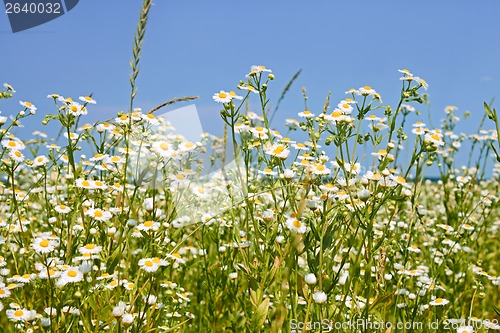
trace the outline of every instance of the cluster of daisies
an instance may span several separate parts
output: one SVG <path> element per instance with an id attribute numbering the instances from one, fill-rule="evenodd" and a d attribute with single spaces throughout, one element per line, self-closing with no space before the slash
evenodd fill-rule
<path id="1" fill-rule="evenodd" d="M 500 281 L 495 241 L 500 227 L 498 187 L 499 163 L 493 167 L 493 179 L 483 177 L 485 165 L 474 163 L 475 167 L 458 167 L 454 158 L 468 139 L 487 157 L 489 143 L 497 139 L 498 132 L 486 129 L 470 135 L 456 133 L 457 107 L 447 107 L 440 128 L 430 128 L 416 117 L 421 88 L 427 90 L 427 83 L 406 69 L 402 72 L 402 102 L 396 111 L 382 106 L 382 97 L 371 85 L 345 91 L 348 96 L 320 110 L 297 110 L 297 119 L 287 118 L 282 133 L 270 125 L 267 88 L 274 76 L 269 68 L 254 65 L 235 90 L 220 90 L 212 96 L 221 107 L 221 116 L 230 129 L 222 139 L 204 132 L 197 142 L 185 139 L 166 119 L 137 108 L 91 125 L 82 121 L 96 101 L 90 95 L 74 99 L 54 94 L 49 95 L 57 111 L 44 119 L 44 123 L 59 122 L 63 129 L 56 141 L 38 129 L 29 141 L 14 135 L 23 118 L 37 111 L 31 102 L 21 101 L 23 110 L 9 120 L 0 115 L 1 164 L 0 205 L 0 309 L 5 315 L 2 324 L 12 329 L 52 331 L 199 331 L 200 327 L 210 327 L 215 331 L 266 330 L 277 324 L 284 330 L 290 319 L 316 321 L 327 318 L 337 321 L 367 318 L 394 321 L 399 317 L 420 321 L 433 320 L 438 313 L 460 333 L 479 332 L 481 328 L 500 330 L 493 313 L 481 304 L 497 304 Z M 422 176 L 430 165 L 436 165 L 443 178 L 438 182 L 425 181 Z M 16 91 L 7 83 L 1 96 L 11 98 Z M 234 161 L 228 160 L 228 146 L 233 141 Z"/>

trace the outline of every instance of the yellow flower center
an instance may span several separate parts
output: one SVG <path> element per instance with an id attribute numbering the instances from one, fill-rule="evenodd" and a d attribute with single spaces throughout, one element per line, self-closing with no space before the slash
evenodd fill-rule
<path id="1" fill-rule="evenodd" d="M 83 186 L 88 187 L 90 186 L 90 182 L 86 180 L 85 179 L 82 183 Z"/>
<path id="2" fill-rule="evenodd" d="M 153 225 L 153 221 L 145 221 L 144 224 L 144 226 L 149 227 L 151 227 Z"/>
<path id="3" fill-rule="evenodd" d="M 49 246 L 49 241 L 47 239 L 43 239 L 39 244 L 40 246 L 45 248 Z"/>
<path id="4" fill-rule="evenodd" d="M 89 244 L 85 245 L 85 248 L 89 250 L 91 250 L 95 248 L 95 245 L 93 244 Z"/>
<path id="5" fill-rule="evenodd" d="M 337 118 L 335 117 L 339 117 L 343 114 L 342 113 L 338 111 L 335 111 L 331 113 L 331 116 Z"/>
<path id="6" fill-rule="evenodd" d="M 436 298 L 435 303 L 443 303 L 443 299 L 441 298 Z"/>
<path id="7" fill-rule="evenodd" d="M 69 270 L 67 273 L 67 274 L 69 277 L 73 277 L 73 278 L 77 276 L 77 272 L 74 270 Z"/>
<path id="8" fill-rule="evenodd" d="M 154 266 L 153 265 L 153 262 L 149 260 L 148 260 L 144 262 L 145 266 L 150 267 Z"/>
<path id="9" fill-rule="evenodd" d="M 16 147 L 17 146 L 16 142 L 13 141 L 9 141 L 7 145 L 10 147 Z"/>
<path id="10" fill-rule="evenodd" d="M 94 216 L 97 217 L 102 217 L 103 215 L 103 213 L 99 210 L 98 210 L 94 212 Z"/>
<path id="11" fill-rule="evenodd" d="M 22 310 L 17 310 L 14 312 L 14 316 L 18 317 L 22 317 L 24 313 Z"/>
<path id="12" fill-rule="evenodd" d="M 27 107 L 32 107 L 33 106 L 32 103 L 31 103 L 27 101 L 25 103 L 26 108 Z"/>
<path id="13" fill-rule="evenodd" d="M 297 228 L 299 228 L 303 225 L 302 224 L 300 221 L 296 220 L 293 221 L 293 226 Z"/>
<path id="14" fill-rule="evenodd" d="M 364 88 L 363 86 L 364 90 L 371 90 L 372 89 L 371 86 L 364 86 Z"/>
<path id="15" fill-rule="evenodd" d="M 227 98 L 227 94 L 222 92 L 218 94 L 218 97 L 222 99 L 223 99 Z"/>
<path id="16" fill-rule="evenodd" d="M 169 150 L 169 145 L 165 143 L 161 143 L 160 145 L 160 149 L 165 150 Z"/>

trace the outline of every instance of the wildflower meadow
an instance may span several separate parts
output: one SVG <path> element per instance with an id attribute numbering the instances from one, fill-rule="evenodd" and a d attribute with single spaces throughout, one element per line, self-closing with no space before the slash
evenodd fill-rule
<path id="1" fill-rule="evenodd" d="M 52 107 L 35 133 L 23 133 L 22 122 L 38 111 L 29 98 L 6 82 L 0 93 L 0 103 L 15 99 L 20 111 L 10 118 L 0 115 L 0 332 L 485 332 L 500 331 L 500 184 L 499 116 L 493 104 L 477 102 L 484 111 L 480 127 L 465 134 L 455 130 L 457 123 L 469 121 L 454 105 L 433 112 L 442 114 L 442 122 L 433 128 L 426 117 L 428 83 L 408 69 L 394 70 L 393 80 L 400 80 L 400 97 L 396 105 L 388 105 L 374 87 L 345 88 L 344 98 L 335 100 L 328 94 L 321 109 L 308 108 L 308 90 L 302 89 L 304 100 L 283 124 L 276 122 L 280 102 L 292 88 L 293 78 L 285 88 L 274 86 L 276 73 L 262 65 L 254 65 L 223 87 L 214 87 L 213 103 L 219 107 L 224 126 L 221 136 L 205 133 L 191 141 L 177 131 L 162 107 L 194 100 L 197 96 L 176 98 L 148 111 L 135 104 L 142 47 L 151 1 L 145 0 L 134 39 L 129 110 L 91 124 L 85 119 L 99 101 L 92 96 L 65 96 L 43 91 Z M 467 162 L 454 158 L 465 147 L 470 150 Z M 430 180 L 425 173 L 433 167 L 440 177 Z M 51 136 L 44 133 L 44 125 L 58 128 Z M 271 91 L 281 93 L 279 100 L 270 100 Z"/>

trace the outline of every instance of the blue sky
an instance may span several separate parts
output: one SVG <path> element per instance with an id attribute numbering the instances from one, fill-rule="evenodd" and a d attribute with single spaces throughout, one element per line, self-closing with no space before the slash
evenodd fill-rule
<path id="1" fill-rule="evenodd" d="M 272 69 L 277 78 L 270 88 L 272 98 L 276 100 L 284 86 L 298 69 L 304 70 L 281 107 L 281 119 L 294 116 L 302 110 L 301 86 L 307 87 L 310 110 L 320 110 L 328 92 L 332 90 L 332 101 L 340 100 L 348 88 L 370 85 L 382 95 L 385 104 L 396 104 L 400 86 L 398 68 L 407 68 L 428 81 L 432 115 L 435 126 L 444 113 L 445 105 L 457 105 L 460 113 L 469 110 L 475 120 L 459 127 L 461 131 L 472 132 L 483 114 L 482 103 L 500 94 L 500 87 L 500 1 L 366 1 L 238 1 L 171 1 L 157 0 L 152 8 L 143 50 L 137 105 L 146 109 L 169 99 L 186 95 L 201 95 L 196 104 L 206 128 L 213 131 L 217 128 L 218 108 L 211 98 L 213 93 L 222 89 L 233 89 L 248 71 L 251 65 L 262 64 Z M 11 33 L 6 14 L 0 12 L 0 81 L 12 84 L 17 91 L 15 102 L 0 104 L 4 115 L 19 111 L 18 100 L 29 100 L 39 107 L 36 119 L 27 123 L 26 133 L 37 127 L 44 114 L 53 111 L 45 95 L 55 92 L 72 97 L 92 93 L 99 104 L 90 110 L 89 120 L 106 119 L 127 108 L 130 90 L 128 80 L 132 38 L 142 1 L 126 0 L 81 0 L 77 7 L 60 18 L 24 32 Z"/>

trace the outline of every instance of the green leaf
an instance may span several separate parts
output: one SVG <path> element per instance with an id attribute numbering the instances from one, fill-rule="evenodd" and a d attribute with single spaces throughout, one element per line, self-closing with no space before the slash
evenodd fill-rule
<path id="1" fill-rule="evenodd" d="M 119 245 L 114 251 L 112 255 L 109 258 L 106 263 L 106 267 L 107 271 L 108 274 L 112 274 L 114 271 L 114 269 L 118 263 L 120 255 L 122 251 Z"/>
<path id="2" fill-rule="evenodd" d="M 495 121 L 496 116 L 496 112 L 493 112 L 489 106 L 486 102 L 483 103 L 485 111 L 489 119 Z"/>
<path id="3" fill-rule="evenodd" d="M 270 299 L 269 297 L 266 297 L 260 304 L 257 308 L 256 313 L 256 324 L 260 329 L 264 323 L 267 317 L 269 309 Z"/>
<path id="4" fill-rule="evenodd" d="M 493 306 L 493 310 L 497 313 L 496 314 L 500 316 L 500 308 L 499 308 L 495 306 Z"/>

